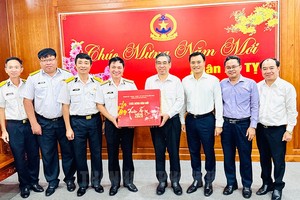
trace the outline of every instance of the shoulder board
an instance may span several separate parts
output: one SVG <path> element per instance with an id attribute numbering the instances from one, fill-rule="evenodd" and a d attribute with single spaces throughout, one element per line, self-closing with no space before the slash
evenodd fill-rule
<path id="1" fill-rule="evenodd" d="M 76 79 L 75 78 L 74 76 L 71 77 L 65 80 L 66 83 L 68 83 Z"/>
<path id="2" fill-rule="evenodd" d="M 125 82 L 134 83 L 134 81 L 133 80 L 125 79 L 124 80 Z"/>
<path id="3" fill-rule="evenodd" d="M 35 71 L 29 74 L 31 76 L 32 76 L 39 73 L 40 71 L 41 70 L 36 70 L 38 71 Z"/>
<path id="4" fill-rule="evenodd" d="M 63 68 L 60 68 L 60 69 L 69 73 L 72 73 L 68 70 Z"/>
<path id="5" fill-rule="evenodd" d="M 103 81 L 101 84 L 101 86 L 106 84 L 111 82 L 109 81 L 111 80 L 105 80 L 107 81 Z"/>
<path id="6" fill-rule="evenodd" d="M 8 81 L 3 81 L 0 83 L 0 87 L 4 86 L 7 82 Z"/>
<path id="7" fill-rule="evenodd" d="M 101 83 L 104 81 L 100 78 L 98 77 L 97 77 L 94 76 L 93 79 Z"/>

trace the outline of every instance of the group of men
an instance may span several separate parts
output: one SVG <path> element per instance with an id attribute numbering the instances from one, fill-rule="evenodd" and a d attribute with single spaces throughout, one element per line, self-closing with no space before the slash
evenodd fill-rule
<path id="1" fill-rule="evenodd" d="M 193 181 L 186 193 L 192 193 L 204 185 L 204 196 L 210 196 L 213 192 L 213 182 L 215 178 L 216 166 L 214 147 L 215 136 L 221 135 L 221 141 L 224 154 L 224 168 L 227 181 L 223 194 L 230 195 L 238 188 L 235 165 L 236 149 L 238 149 L 240 161 L 240 169 L 243 187 L 242 194 L 244 198 L 250 198 L 252 194 L 252 163 L 251 159 L 252 141 L 256 134 L 257 143 L 260 155 L 262 186 L 255 194 L 263 195 L 273 190 L 272 200 L 281 199 L 284 185 L 283 178 L 285 167 L 286 142 L 290 141 L 297 117 L 295 88 L 289 83 L 279 77 L 280 63 L 275 59 L 266 59 L 261 62 L 260 66 L 264 79 L 257 84 L 252 80 L 241 75 L 242 64 L 238 56 L 228 56 L 224 62 L 225 72 L 228 77 L 220 82 L 218 78 L 205 72 L 205 55 L 199 51 L 188 56 L 192 73 L 184 78 L 181 83 L 179 78 L 169 73 L 171 66 L 171 57 L 165 53 L 159 53 L 155 59 L 156 74 L 146 80 L 145 89 L 159 89 L 161 93 L 161 125 L 149 128 L 155 152 L 156 174 L 159 183 L 156 189 L 157 195 L 163 195 L 168 184 L 165 153 L 168 152 L 170 160 L 170 175 L 171 187 L 176 195 L 182 195 L 180 183 L 181 171 L 179 153 L 181 131 L 186 132 L 191 159 Z M 135 83 L 123 77 L 125 64 L 122 58 L 116 57 L 109 60 L 110 79 L 104 82 L 89 74 L 92 64 L 91 56 L 81 52 L 76 56 L 75 63 L 78 74 L 74 76 L 58 67 L 55 50 L 47 47 L 38 53 L 41 69 L 30 74 L 27 81 L 20 79 L 20 75 L 23 70 L 22 61 L 16 57 L 7 58 L 4 68 L 10 79 L 0 83 L 0 118 L 3 140 L 11 145 L 19 180 L 20 193 L 23 198 L 28 198 L 31 189 L 36 192 L 45 191 L 39 184 L 39 147 L 41 151 L 45 177 L 48 183 L 45 195 L 49 196 L 53 194 L 59 183 L 59 171 L 58 142 L 61 150 L 62 164 L 67 190 L 71 192 L 75 190 L 75 174 L 77 170 L 78 196 L 84 195 L 90 183 L 96 192 L 101 194 L 104 190 L 100 183 L 103 175 L 101 150 L 102 146 L 102 128 L 106 137 L 107 145 L 109 178 L 112 183 L 108 194 L 112 196 L 118 192 L 122 174 L 123 184 L 129 191 L 138 192 L 137 188 L 133 182 L 134 176 L 134 167 L 132 153 L 134 134 L 134 127 L 119 128 L 117 120 L 118 114 L 118 90 L 137 90 Z M 200 145 L 204 149 L 206 173 L 202 181 Z M 87 164 L 87 141 L 91 154 L 91 176 Z M 119 164 L 119 146 L 123 153 L 123 164 L 122 173 Z M 272 159 L 274 164 L 274 182 L 271 176 L 272 168 Z"/>

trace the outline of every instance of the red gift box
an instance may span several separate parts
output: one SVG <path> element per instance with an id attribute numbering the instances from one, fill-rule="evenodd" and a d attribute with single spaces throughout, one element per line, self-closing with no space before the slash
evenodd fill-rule
<path id="1" fill-rule="evenodd" d="M 160 112 L 160 89 L 154 89 L 152 90 L 138 90 L 122 91 L 118 91 L 118 126 L 121 127 L 149 126 L 156 126 L 160 125 L 161 121 Z"/>

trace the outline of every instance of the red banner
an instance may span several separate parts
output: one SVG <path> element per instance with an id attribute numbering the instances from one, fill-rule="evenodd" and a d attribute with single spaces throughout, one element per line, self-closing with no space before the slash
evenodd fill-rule
<path id="1" fill-rule="evenodd" d="M 258 64 L 263 59 L 270 57 L 278 57 L 278 1 L 262 1 L 260 2 L 230 3 L 226 4 L 197 5 L 193 6 L 126 10 L 80 13 L 60 13 L 60 20 L 61 36 L 64 60 L 63 64 L 64 68 L 69 69 L 75 74 L 74 65 L 74 58 L 78 52 L 88 53 L 94 61 L 91 72 L 104 79 L 108 77 L 107 65 L 109 59 L 115 56 L 121 56 L 125 61 L 125 70 L 124 77 L 134 80 L 139 89 L 143 89 L 146 78 L 156 73 L 154 58 L 160 52 L 166 52 L 172 57 L 172 66 L 170 72 L 182 79 L 191 72 L 188 57 L 193 51 L 200 51 L 206 55 L 206 72 L 215 75 L 220 79 L 226 77 L 223 64 L 225 57 L 233 54 L 241 57 L 243 69 L 242 74 L 257 81 L 262 79 Z"/>

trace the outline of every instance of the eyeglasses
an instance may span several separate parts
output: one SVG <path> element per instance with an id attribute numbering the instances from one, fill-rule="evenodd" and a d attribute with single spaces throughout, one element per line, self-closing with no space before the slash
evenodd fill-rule
<path id="1" fill-rule="evenodd" d="M 57 58 L 53 58 L 49 59 L 44 59 L 42 60 L 41 58 L 40 62 L 45 63 L 52 62 Z"/>
<path id="2" fill-rule="evenodd" d="M 228 70 L 234 70 L 238 67 L 240 66 L 238 65 L 234 65 L 232 66 L 227 66 L 225 67 L 227 71 Z"/>

